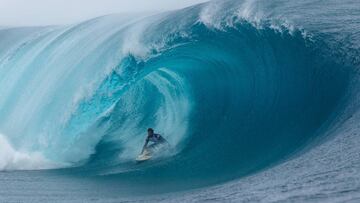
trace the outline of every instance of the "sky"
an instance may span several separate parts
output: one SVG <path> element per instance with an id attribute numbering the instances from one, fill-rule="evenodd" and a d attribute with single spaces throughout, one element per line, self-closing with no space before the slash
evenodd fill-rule
<path id="1" fill-rule="evenodd" d="M 69 24 L 78 22 L 95 17 L 113 13 L 127 13 L 168 10 L 180 8 L 207 1 L 208 0 L 0 0 L 0 26 L 29 26 L 46 25 Z"/>

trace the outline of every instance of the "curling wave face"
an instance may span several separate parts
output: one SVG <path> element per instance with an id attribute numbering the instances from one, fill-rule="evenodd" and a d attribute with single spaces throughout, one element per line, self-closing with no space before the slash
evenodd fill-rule
<path id="1" fill-rule="evenodd" d="M 94 176 L 130 182 L 135 185 L 151 183 L 155 180 L 166 188 L 183 189 L 213 184 L 243 176 L 275 164 L 305 146 L 321 134 L 341 107 L 351 73 L 329 52 L 327 43 L 310 35 L 303 29 L 294 27 L 279 19 L 275 20 L 262 15 L 257 5 L 248 1 L 225 1 L 207 3 L 177 11 L 142 17 L 111 15 L 98 18 L 68 27 L 16 28 L 0 30 L 1 39 L 0 64 L 0 132 L 6 135 L 6 145 L 16 149 L 9 152 L 31 155 L 36 154 L 44 161 L 35 160 L 27 169 L 70 167 L 67 171 L 82 171 L 85 176 Z M 141 149 L 147 127 L 153 127 L 170 142 L 174 150 L 159 160 L 141 165 L 134 165 L 133 160 Z M 24 169 L 20 163 L 2 159 L 0 165 L 1 169 Z"/>

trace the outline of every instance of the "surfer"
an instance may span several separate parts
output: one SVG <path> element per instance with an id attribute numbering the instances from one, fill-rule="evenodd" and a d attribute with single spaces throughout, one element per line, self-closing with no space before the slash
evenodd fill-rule
<path id="1" fill-rule="evenodd" d="M 150 127 L 147 131 L 148 133 L 147 137 L 145 141 L 145 143 L 142 150 L 141 154 L 146 150 L 144 149 L 151 148 L 152 148 L 159 144 L 162 144 L 169 143 L 159 134 L 154 133 L 154 130 L 151 128 Z M 148 146 L 149 141 L 154 143 Z"/>

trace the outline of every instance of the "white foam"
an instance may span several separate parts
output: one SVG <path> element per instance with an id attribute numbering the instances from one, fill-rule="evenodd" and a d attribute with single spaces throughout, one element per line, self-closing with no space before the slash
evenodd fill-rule
<path id="1" fill-rule="evenodd" d="M 209 2 L 202 10 L 199 17 L 199 21 L 205 25 L 209 28 L 215 29 L 222 30 L 226 27 L 234 27 L 234 24 L 238 23 L 239 19 L 241 20 L 245 20 L 251 24 L 256 27 L 260 27 L 262 19 L 264 18 L 263 14 L 257 6 L 256 1 L 252 0 L 245 0 L 243 3 L 236 7 L 228 9 L 226 4 L 221 1 L 217 1 Z M 232 18 L 236 16 L 239 18 Z"/>
<path id="2" fill-rule="evenodd" d="M 122 46 L 122 51 L 123 55 L 133 54 L 134 55 L 141 58 L 145 58 L 148 54 L 149 50 L 148 49 L 141 41 L 143 37 L 144 30 L 147 26 L 142 23 L 138 23 L 130 28 L 129 29 L 124 36 L 124 40 Z"/>
<path id="3" fill-rule="evenodd" d="M 258 29 L 270 28 L 277 32 L 281 33 L 288 33 L 292 35 L 300 31 L 303 37 L 311 40 L 312 35 L 305 31 L 302 27 L 296 26 L 289 20 L 281 17 L 281 16 L 276 17 L 272 16 L 268 13 L 264 13 L 262 8 L 258 1 L 252 0 L 244 0 L 242 3 L 233 8 L 228 9 L 225 3 L 221 1 L 216 1 L 210 2 L 204 6 L 200 14 L 198 22 L 202 23 L 210 29 L 224 30 L 229 27 L 236 27 L 236 24 L 240 23 L 243 21 L 245 21 L 253 26 Z"/>
<path id="4" fill-rule="evenodd" d="M 59 167 L 59 165 L 51 162 L 45 159 L 41 153 L 37 152 L 22 152 L 15 149 L 4 135 L 0 134 L 0 170 L 28 170 L 47 169 Z"/>
<path id="5" fill-rule="evenodd" d="M 222 29 L 220 21 L 216 21 L 216 18 L 219 16 L 215 15 L 219 12 L 219 6 L 217 2 L 212 2 L 207 5 L 209 6 L 204 7 L 200 14 L 199 18 L 199 22 L 201 22 L 206 26 L 209 28 Z"/>

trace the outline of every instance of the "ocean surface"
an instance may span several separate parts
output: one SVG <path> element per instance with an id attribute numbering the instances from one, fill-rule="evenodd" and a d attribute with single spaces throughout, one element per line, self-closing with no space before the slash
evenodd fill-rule
<path id="1" fill-rule="evenodd" d="M 360 0 L 305 0 L 299 1 L 271 0 L 225 0 L 208 2 L 179 10 L 149 14 L 124 15 L 116 14 L 99 17 L 77 24 L 39 27 L 0 27 L 0 202 L 246 202 L 360 202 Z M 140 152 L 149 126 L 153 128 L 170 142 L 172 148 L 151 160 L 140 164 L 133 161 Z"/>

